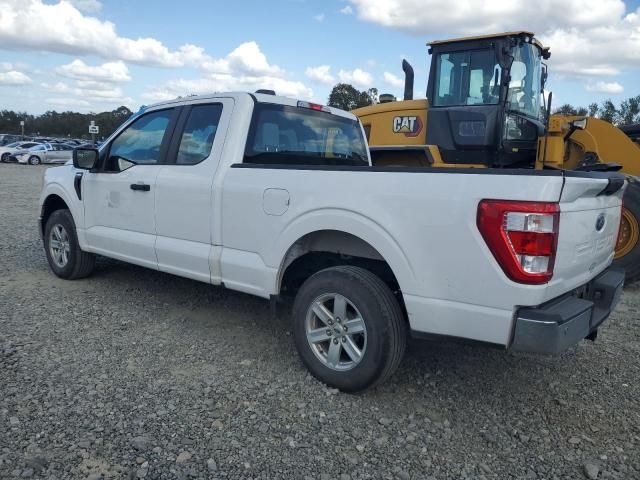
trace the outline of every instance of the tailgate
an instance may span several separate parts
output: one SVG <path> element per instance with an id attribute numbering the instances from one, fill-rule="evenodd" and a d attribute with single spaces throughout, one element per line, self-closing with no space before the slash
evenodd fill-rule
<path id="1" fill-rule="evenodd" d="M 553 280 L 548 287 L 560 294 L 586 283 L 608 266 L 613 259 L 621 215 L 621 206 L 625 183 L 624 175 L 613 173 L 576 172 L 567 171 L 560 201 L 560 220 L 557 252 Z"/>

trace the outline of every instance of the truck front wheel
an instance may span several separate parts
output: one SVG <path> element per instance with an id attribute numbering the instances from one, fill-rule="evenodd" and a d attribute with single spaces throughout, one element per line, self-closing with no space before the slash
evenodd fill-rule
<path id="1" fill-rule="evenodd" d="M 86 277 L 94 270 L 95 258 L 93 254 L 82 251 L 78 242 L 74 220 L 69 210 L 61 209 L 53 212 L 47 220 L 44 231 L 44 242 L 47 259 L 52 270 L 58 277 L 71 280 Z"/>
<path id="2" fill-rule="evenodd" d="M 635 178 L 629 178 L 629 184 L 624 196 L 624 206 L 622 219 L 615 254 L 614 265 L 625 269 L 626 273 L 625 283 L 629 284 L 640 279 L 640 181 Z"/>
<path id="3" fill-rule="evenodd" d="M 339 266 L 323 270 L 310 277 L 301 287 L 296 297 L 293 308 L 294 336 L 297 349 L 305 365 L 316 378 L 328 385 L 346 392 L 357 392 L 373 386 L 386 380 L 397 368 L 405 352 L 407 335 L 405 318 L 398 302 L 389 288 L 380 278 L 365 269 L 349 266 Z"/>

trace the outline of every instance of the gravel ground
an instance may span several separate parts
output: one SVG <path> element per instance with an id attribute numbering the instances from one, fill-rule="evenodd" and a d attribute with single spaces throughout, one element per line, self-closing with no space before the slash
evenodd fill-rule
<path id="1" fill-rule="evenodd" d="M 267 301 L 114 261 L 101 260 L 93 277 L 73 283 L 57 279 L 48 268 L 36 228 L 37 200 L 44 168 L 1 164 L 0 169 L 0 273 L 0 478 L 263 478 L 358 479 L 362 478 L 507 479 L 640 478 L 640 287 L 627 287 L 620 306 L 601 330 L 597 343 L 586 342 L 559 357 L 508 354 L 502 351 L 453 343 L 412 342 L 397 375 L 379 388 L 356 396 L 338 393 L 310 378 L 296 355 L 287 315 L 272 320 Z"/>

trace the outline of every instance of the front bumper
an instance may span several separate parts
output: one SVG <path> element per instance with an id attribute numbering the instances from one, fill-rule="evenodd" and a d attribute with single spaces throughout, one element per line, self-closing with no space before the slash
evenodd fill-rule
<path id="1" fill-rule="evenodd" d="M 582 287 L 537 307 L 522 307 L 516 313 L 516 321 L 510 350 L 551 354 L 560 353 L 596 331 L 599 326 L 610 314 L 620 299 L 625 275 L 623 271 L 609 268 Z"/>

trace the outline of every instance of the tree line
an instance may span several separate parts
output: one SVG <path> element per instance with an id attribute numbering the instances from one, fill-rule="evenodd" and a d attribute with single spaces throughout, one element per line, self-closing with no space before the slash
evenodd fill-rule
<path id="1" fill-rule="evenodd" d="M 100 128 L 99 137 L 107 137 L 119 126 L 133 114 L 126 106 L 122 106 L 112 111 L 85 114 L 69 111 L 62 112 L 48 111 L 40 115 L 31 115 L 24 112 L 17 112 L 6 110 L 0 111 L 0 133 L 21 134 L 21 127 L 20 122 L 24 121 L 24 133 L 28 136 L 34 136 L 84 138 L 90 138 L 88 131 L 91 120 Z"/>
<path id="2" fill-rule="evenodd" d="M 618 105 L 614 104 L 612 100 L 606 100 L 600 104 L 596 103 L 592 103 L 587 107 L 575 107 L 570 104 L 564 104 L 556 109 L 552 109 L 553 113 L 582 116 L 597 117 L 618 126 L 640 123 L 640 95 L 621 101 Z"/>

